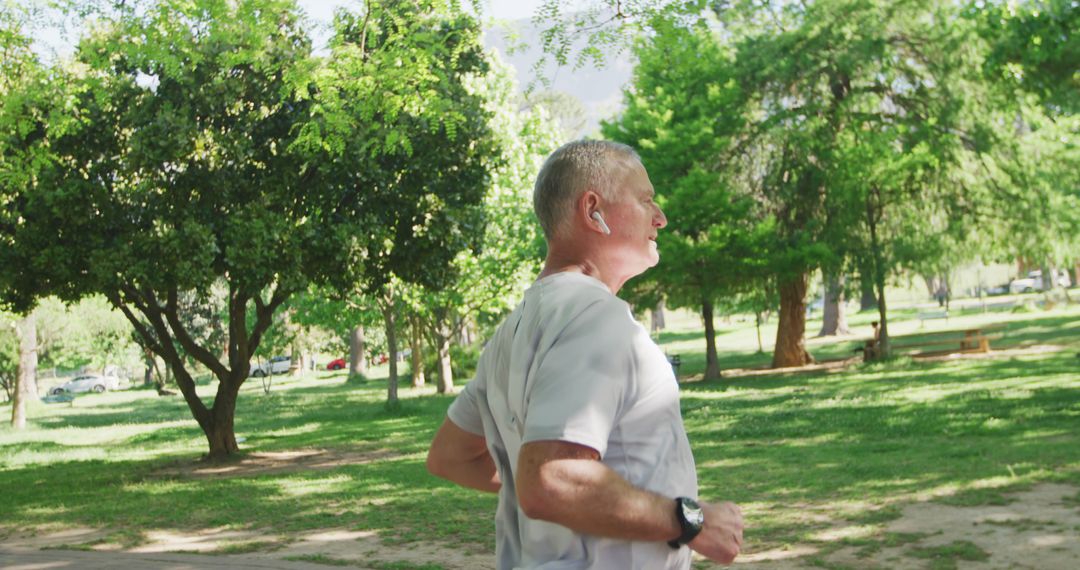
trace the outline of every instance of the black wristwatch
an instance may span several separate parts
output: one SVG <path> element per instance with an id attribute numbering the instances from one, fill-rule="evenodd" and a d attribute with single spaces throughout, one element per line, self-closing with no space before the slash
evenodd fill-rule
<path id="1" fill-rule="evenodd" d="M 692 541 L 702 530 L 704 523 L 704 517 L 703 512 L 700 506 L 695 500 L 685 497 L 680 497 L 675 500 L 676 504 L 676 515 L 681 528 L 681 533 L 679 537 L 667 543 L 674 549 L 678 549 L 682 546 Z"/>

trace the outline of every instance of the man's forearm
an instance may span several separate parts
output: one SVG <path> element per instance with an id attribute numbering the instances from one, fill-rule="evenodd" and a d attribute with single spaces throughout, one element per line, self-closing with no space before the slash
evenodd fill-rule
<path id="1" fill-rule="evenodd" d="M 439 476 L 462 486 L 486 492 L 497 493 L 501 488 L 501 482 L 496 468 L 489 454 L 485 454 L 470 461 L 457 463 L 447 470 L 434 473 Z"/>
<path id="2" fill-rule="evenodd" d="M 588 457 L 589 450 L 577 455 L 552 456 L 542 443 L 525 446 L 519 459 L 517 486 L 519 503 L 529 517 L 556 523 L 578 532 L 590 535 L 641 541 L 667 541 L 679 536 L 681 529 L 675 514 L 675 504 L 672 497 L 667 497 L 635 487 L 596 458 Z"/>
<path id="3" fill-rule="evenodd" d="M 427 468 L 432 474 L 466 487 L 488 492 L 498 492 L 501 487 L 501 483 L 495 464 L 486 447 L 486 440 L 481 436 L 465 431 L 447 418 L 437 432 L 428 453 Z"/>

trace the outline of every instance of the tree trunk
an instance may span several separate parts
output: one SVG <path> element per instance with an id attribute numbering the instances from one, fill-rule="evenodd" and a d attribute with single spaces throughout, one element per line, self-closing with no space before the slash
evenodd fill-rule
<path id="1" fill-rule="evenodd" d="M 392 293 L 390 293 L 383 303 L 382 309 L 386 332 L 388 355 L 389 373 L 387 381 L 387 400 L 389 404 L 396 404 L 398 401 L 398 387 L 397 354 L 398 350 L 397 341 L 397 333 L 395 309 Z"/>
<path id="2" fill-rule="evenodd" d="M 475 340 L 476 333 L 475 332 L 472 323 L 468 322 L 463 322 L 458 328 L 460 332 L 457 334 L 459 346 L 471 346 Z"/>
<path id="3" fill-rule="evenodd" d="M 168 395 L 174 395 L 175 393 L 171 392 L 166 389 L 166 385 L 171 376 L 171 372 L 167 362 L 164 366 L 165 370 L 164 374 L 158 367 L 158 362 L 155 357 L 153 361 L 154 371 L 154 384 L 156 392 L 161 396 Z"/>
<path id="4" fill-rule="evenodd" d="M 656 306 L 651 312 L 652 317 L 651 320 L 651 332 L 656 333 L 666 328 L 665 315 L 665 300 L 661 299 Z"/>
<path id="5" fill-rule="evenodd" d="M 860 284 L 860 312 L 872 311 L 877 309 L 877 298 L 875 292 L 875 286 L 871 270 L 867 267 L 862 273 L 859 280 Z"/>
<path id="6" fill-rule="evenodd" d="M 823 325 L 818 337 L 827 336 L 846 335 L 850 334 L 846 319 L 846 313 L 844 288 L 845 276 L 828 273 L 825 276 L 826 289 L 824 302 Z"/>
<path id="7" fill-rule="evenodd" d="M 34 406 L 39 399 L 36 379 L 37 371 L 37 338 L 36 317 L 32 312 L 19 321 L 16 326 L 19 342 L 19 360 L 15 383 L 14 398 L 12 404 L 12 416 L 11 423 L 14 429 L 22 429 L 26 428 L 27 412 L 28 408 Z"/>
<path id="8" fill-rule="evenodd" d="M 882 276 L 877 285 L 880 298 L 879 306 L 878 310 L 880 323 L 877 343 L 878 357 L 888 357 L 891 352 L 891 344 L 888 332 L 886 299 L 885 298 L 885 285 L 884 272 L 882 272 Z"/>
<path id="9" fill-rule="evenodd" d="M 1056 268 L 1049 265 L 1044 265 L 1041 267 L 1042 279 L 1042 291 L 1052 291 L 1056 286 Z"/>
<path id="10" fill-rule="evenodd" d="M 758 346 L 759 346 L 758 353 L 764 353 L 762 340 L 761 327 L 763 323 L 763 317 L 761 311 L 755 311 L 755 317 L 757 338 Z"/>
<path id="11" fill-rule="evenodd" d="M 877 223 L 880 218 L 881 200 L 880 191 L 874 188 L 867 197 L 866 210 L 866 222 L 869 230 L 872 258 L 874 281 L 877 290 L 879 319 L 878 339 L 876 344 L 878 357 L 885 358 L 889 357 L 891 352 L 891 344 L 888 332 L 886 299 L 885 290 L 886 273 L 883 253 L 877 231 Z"/>
<path id="12" fill-rule="evenodd" d="M 927 275 L 923 274 L 922 277 L 924 280 L 930 298 L 937 299 L 942 284 L 940 276 L 934 275 Z"/>
<path id="13" fill-rule="evenodd" d="M 213 406 L 208 409 L 197 394 L 195 381 L 177 353 L 161 355 L 165 362 L 166 376 L 171 375 L 180 391 L 183 395 L 194 418 L 202 430 L 207 440 L 209 449 L 205 459 L 209 461 L 221 461 L 229 458 L 239 451 L 234 432 L 234 419 L 237 396 L 247 371 L 234 367 L 226 377 L 217 377 L 218 385 Z"/>
<path id="14" fill-rule="evenodd" d="M 358 326 L 352 329 L 350 336 L 349 377 L 364 377 L 367 373 L 367 361 L 365 357 L 365 339 L 363 327 Z"/>
<path id="15" fill-rule="evenodd" d="M 305 353 L 301 350 L 298 341 L 293 341 L 290 346 L 290 363 L 288 371 L 288 375 L 295 376 L 300 375 L 305 368 Z"/>
<path id="16" fill-rule="evenodd" d="M 447 310 L 435 310 L 436 321 L 433 328 L 433 335 L 435 342 L 437 354 L 437 393 L 442 394 L 448 394 L 453 392 L 453 378 L 450 345 L 451 336 L 449 323 L 447 321 Z"/>
<path id="17" fill-rule="evenodd" d="M 154 384 L 154 372 L 156 365 L 155 357 L 152 351 L 148 348 L 144 348 L 143 351 L 145 372 L 144 370 L 144 387 L 148 388 Z"/>
<path id="18" fill-rule="evenodd" d="M 227 381 L 220 382 L 211 412 L 212 421 L 210 426 L 203 427 L 209 444 L 208 460 L 213 461 L 226 459 L 239 451 L 236 439 L 234 422 L 237 397 L 239 386 Z"/>
<path id="19" fill-rule="evenodd" d="M 806 349 L 804 337 L 805 333 L 806 311 L 805 300 L 808 284 L 808 274 L 803 273 L 779 282 L 780 305 L 780 313 L 772 366 L 775 368 L 801 366 L 816 362 Z"/>
<path id="20" fill-rule="evenodd" d="M 419 317 L 413 315 L 411 326 L 411 358 L 412 382 L 414 387 L 420 387 L 425 385 L 426 381 L 423 366 L 423 356 L 422 352 L 423 338 L 422 324 Z"/>
<path id="21" fill-rule="evenodd" d="M 715 340 L 714 311 L 714 305 L 711 299 L 704 299 L 702 302 L 702 316 L 705 327 L 706 353 L 706 367 L 704 375 L 704 380 L 714 380 L 720 378 L 720 372 Z"/>

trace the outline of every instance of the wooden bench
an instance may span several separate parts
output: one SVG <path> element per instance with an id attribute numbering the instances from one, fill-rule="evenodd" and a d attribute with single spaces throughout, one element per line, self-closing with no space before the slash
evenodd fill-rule
<path id="1" fill-rule="evenodd" d="M 945 319 L 948 323 L 949 314 L 947 310 L 941 311 L 935 311 L 919 313 L 918 318 L 920 321 L 920 327 L 925 326 L 925 321 L 929 320 L 940 319 Z"/>

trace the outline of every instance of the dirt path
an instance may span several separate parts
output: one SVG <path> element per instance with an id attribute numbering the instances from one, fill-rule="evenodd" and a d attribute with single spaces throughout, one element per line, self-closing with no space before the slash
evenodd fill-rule
<path id="1" fill-rule="evenodd" d="M 1009 504 L 963 507 L 930 502 L 915 503 L 904 507 L 901 517 L 886 524 L 883 532 L 869 533 L 866 527 L 839 527 L 822 534 L 820 543 L 797 545 L 781 550 L 766 552 L 751 552 L 740 558 L 740 566 L 755 570 L 829 568 L 912 570 L 948 568 L 990 570 L 1007 569 L 1080 570 L 1080 489 L 1070 485 L 1040 484 L 1030 490 L 1007 496 L 1013 500 Z"/>
<path id="2" fill-rule="evenodd" d="M 736 566 L 756 570 L 836 568 L 916 570 L 949 568 L 986 570 L 1011 569 L 1070 570 L 1080 569 L 1080 487 L 1058 484 L 1042 484 L 1010 496 L 1008 505 L 960 507 L 931 502 L 913 503 L 904 508 L 900 517 L 880 527 L 838 527 L 819 534 L 814 543 L 795 544 L 773 551 L 755 552 L 751 543 Z M 107 532 L 86 528 L 9 535 L 0 540 L 0 568 L 98 568 L 114 570 L 141 568 L 312 568 L 314 563 L 372 570 L 389 567 L 405 569 L 494 570 L 493 556 L 464 553 L 451 548 L 420 543 L 399 547 L 384 547 L 373 533 L 338 529 L 329 529 L 286 537 L 219 529 L 183 533 L 164 530 L 148 532 L 146 543 L 126 548 L 111 541 Z M 169 557 L 176 552 L 217 554 L 212 556 Z M 694 568 L 721 568 L 706 561 L 697 561 Z"/>

